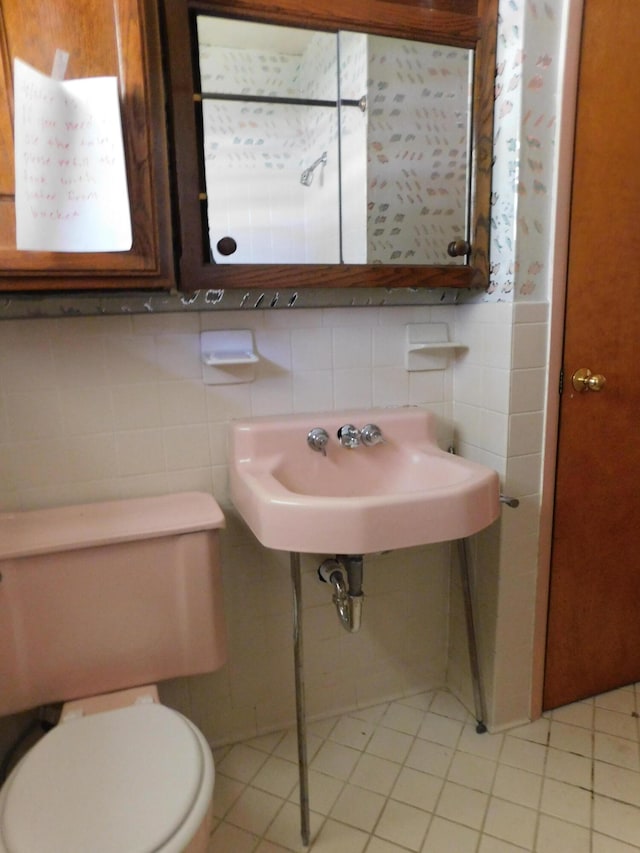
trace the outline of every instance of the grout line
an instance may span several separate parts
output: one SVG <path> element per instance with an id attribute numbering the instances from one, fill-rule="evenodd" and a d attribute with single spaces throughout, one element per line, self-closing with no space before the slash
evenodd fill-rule
<path id="1" fill-rule="evenodd" d="M 338 793 L 326 810 L 327 814 L 312 811 L 313 820 L 318 822 L 312 839 L 320 839 L 328 824 L 344 826 L 346 832 L 358 832 L 368 836 L 362 847 L 363 851 L 373 850 L 382 843 L 399 852 L 416 853 L 413 849 L 395 841 L 390 841 L 376 834 L 383 816 L 390 803 L 397 803 L 423 812 L 428 818 L 418 849 L 424 853 L 434 853 L 426 842 L 437 817 L 452 827 L 459 827 L 459 831 L 468 831 L 476 834 L 477 840 L 473 846 L 475 853 L 479 853 L 487 843 L 511 845 L 514 849 L 526 851 L 512 842 L 494 837 L 486 832 L 489 807 L 493 799 L 503 801 L 496 794 L 496 784 L 500 767 L 507 767 L 517 771 L 517 766 L 503 763 L 509 732 L 487 736 L 503 738 L 498 749 L 488 754 L 468 751 L 470 745 L 462 742 L 472 717 L 468 714 L 465 720 L 459 719 L 452 706 L 453 713 L 446 714 L 446 705 L 437 703 L 437 698 L 446 695 L 446 691 L 433 690 L 426 693 L 424 707 L 415 707 L 423 703 L 407 703 L 408 697 L 370 707 L 379 709 L 378 713 L 371 715 L 373 719 L 358 719 L 357 710 L 331 718 L 331 723 L 322 734 L 315 734 L 319 744 L 318 752 L 325 744 L 338 750 L 347 749 L 358 753 L 358 757 L 345 779 L 316 769 L 316 773 L 333 780 Z M 254 785 L 256 777 L 270 757 L 275 757 L 276 751 L 290 733 L 286 730 L 266 749 L 251 745 L 250 740 L 243 742 L 247 747 L 263 754 L 265 759 L 250 777 L 249 781 L 231 780 L 242 787 L 238 795 L 222 817 L 216 819 L 211 838 L 226 824 L 257 838 L 252 847 L 253 852 L 259 849 L 275 822 L 280 818 L 285 807 L 298 806 L 294 799 L 297 785 L 286 798 Z M 353 781 L 362 757 L 367 755 L 396 765 L 397 771 L 383 798 L 380 810 L 370 832 L 332 815 L 347 785 L 369 792 L 373 790 Z M 518 738 L 523 743 L 544 748 L 543 762 L 538 771 L 521 768 L 525 772 L 530 773 L 539 778 L 540 785 L 535 808 L 517 800 L 503 800 L 536 813 L 532 846 L 534 851 L 541 841 L 542 804 L 545 782 L 552 779 L 548 774 L 551 755 L 553 725 L 572 726 L 585 732 L 587 727 L 565 722 L 567 712 L 557 721 L 552 712 L 543 719 L 548 719 L 548 726 L 544 735 L 544 741 L 537 739 L 537 731 Z M 254 832 L 233 824 L 227 820 L 226 816 L 240 797 L 250 788 L 276 798 L 280 803 L 273 817 L 260 837 Z M 437 811 L 447 783 L 453 783 L 486 796 L 486 803 L 480 824 L 477 828 L 444 816 L 438 816 Z M 577 830 L 589 832 L 589 853 L 595 853 L 594 827 L 596 794 L 595 789 L 595 741 L 598 730 L 596 726 L 596 705 L 594 701 L 591 706 L 591 756 L 564 749 L 554 749 L 557 759 L 561 762 L 561 755 L 576 756 L 589 761 L 590 780 L 589 787 L 569 782 L 561 778 L 555 781 L 575 789 L 588 792 L 590 796 L 588 826 L 554 814 L 549 817 Z M 439 780 L 440 787 L 431 809 L 421 808 L 413 803 L 393 796 L 393 792 L 400 776 L 405 768 Z M 463 781 L 456 781 L 451 775 L 457 756 L 491 762 L 492 775 L 487 790 L 466 785 Z M 431 774 L 427 770 L 408 767 L 407 761 L 415 745 L 424 742 L 448 751 L 450 755 L 442 776 Z M 378 732 L 386 732 L 406 736 L 408 745 L 404 759 L 400 762 L 367 751 Z M 425 721 L 431 714 L 459 725 L 459 730 L 452 745 L 441 744 L 419 736 Z M 421 717 L 414 732 L 392 727 L 394 710 L 402 707 L 420 711 Z M 356 725 L 353 741 L 346 735 L 343 742 L 334 738 L 341 721 L 348 721 L 345 725 L 348 736 L 350 726 Z M 640 743 L 640 721 L 636 715 L 640 696 L 637 685 L 634 691 L 633 712 L 636 730 Z M 611 796 L 597 795 L 603 799 L 615 802 L 640 812 L 640 808 Z M 633 770 L 622 764 L 610 765 L 631 772 L 636 772 L 640 782 L 640 756 L 637 769 Z M 356 736 L 358 723 L 367 736 L 360 739 Z M 294 853 L 299 853 L 304 849 L 300 844 L 288 849 Z M 231 746 L 221 751 L 222 758 L 218 757 L 219 762 L 232 750 Z M 640 847 L 624 842 L 631 849 L 640 851 Z M 607 720 L 607 728 L 611 728 L 613 717 Z M 621 722 L 628 715 L 628 711 L 620 715 Z M 313 840 L 308 852 L 313 851 L 315 845 Z M 622 732 L 629 731 L 627 722 Z M 616 839 L 618 844 L 623 845 L 622 840 Z M 618 736 L 605 730 L 613 737 Z M 288 758 L 282 760 L 292 763 Z M 212 845 L 211 852 L 216 849 Z M 358 745 L 353 745 L 354 739 Z"/>

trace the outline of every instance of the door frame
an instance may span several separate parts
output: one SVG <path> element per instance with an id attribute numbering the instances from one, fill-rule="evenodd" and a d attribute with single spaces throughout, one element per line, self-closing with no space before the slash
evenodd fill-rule
<path id="1" fill-rule="evenodd" d="M 531 717 L 536 720 L 542 713 L 542 705 L 551 564 L 551 557 L 560 403 L 559 384 L 562 365 L 568 265 L 568 252 L 577 93 L 584 0 L 568 0 L 563 22 L 564 54 L 558 59 L 564 64 L 559 75 L 561 81 L 557 131 L 556 178 L 556 199 L 553 217 L 555 238 L 553 243 L 549 285 L 550 313 L 548 372 L 541 494 L 538 569 L 533 648 L 531 692 Z"/>

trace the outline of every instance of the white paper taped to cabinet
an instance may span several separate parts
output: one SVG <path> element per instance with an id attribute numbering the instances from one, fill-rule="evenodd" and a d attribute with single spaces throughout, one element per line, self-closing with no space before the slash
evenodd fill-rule
<path id="1" fill-rule="evenodd" d="M 16 246 L 22 250 L 74 252 L 105 252 L 130 250 L 132 243 L 132 234 L 117 77 L 97 77 L 64 81 L 52 79 L 16 58 L 14 62 Z"/>

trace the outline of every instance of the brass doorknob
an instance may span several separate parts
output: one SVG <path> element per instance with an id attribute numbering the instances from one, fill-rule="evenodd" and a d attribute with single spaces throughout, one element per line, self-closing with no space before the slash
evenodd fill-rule
<path id="1" fill-rule="evenodd" d="M 587 368 L 580 368 L 573 374 L 572 381 L 573 386 L 576 391 L 581 392 L 589 390 L 594 391 L 601 391 L 606 382 L 606 378 L 600 374 L 594 374 Z"/>

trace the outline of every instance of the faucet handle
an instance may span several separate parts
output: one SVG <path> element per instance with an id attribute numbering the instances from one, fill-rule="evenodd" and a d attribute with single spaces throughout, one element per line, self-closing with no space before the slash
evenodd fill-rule
<path id="1" fill-rule="evenodd" d="M 345 424 L 337 430 L 337 435 L 341 445 L 349 449 L 352 449 L 360 445 L 360 432 L 353 424 Z"/>
<path id="2" fill-rule="evenodd" d="M 375 424 L 367 424 L 361 429 L 360 437 L 363 444 L 370 447 L 378 444 L 385 443 L 385 440 L 379 427 Z"/>
<path id="3" fill-rule="evenodd" d="M 312 428 L 307 435 L 307 443 L 312 450 L 323 453 L 321 454 L 326 457 L 326 446 L 329 440 L 329 436 L 326 430 L 322 428 Z"/>

